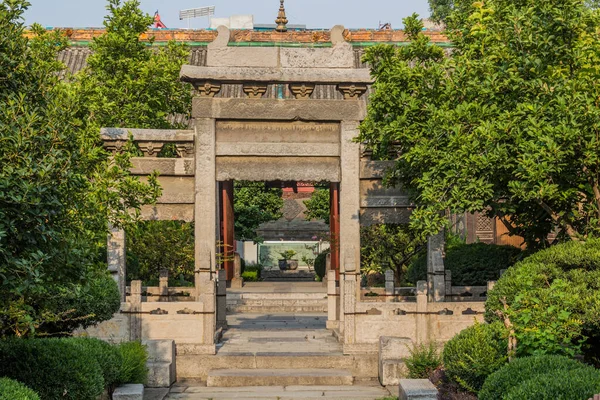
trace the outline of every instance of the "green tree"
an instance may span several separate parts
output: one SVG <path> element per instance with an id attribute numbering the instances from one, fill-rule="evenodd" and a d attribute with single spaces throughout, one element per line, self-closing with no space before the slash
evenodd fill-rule
<path id="1" fill-rule="evenodd" d="M 90 46 L 93 53 L 87 61 L 87 66 L 78 76 L 78 94 L 82 114 L 88 117 L 89 122 L 100 127 L 167 129 L 176 127 L 168 118 L 177 114 L 189 115 L 191 108 L 191 85 L 179 82 L 179 74 L 181 67 L 187 60 L 189 52 L 185 45 L 169 41 L 165 47 L 150 47 L 155 39 L 151 37 L 144 43 L 139 38 L 153 22 L 153 18 L 139 9 L 139 0 L 108 0 L 107 8 L 109 13 L 104 22 L 106 33 L 94 39 Z"/>
<path id="2" fill-rule="evenodd" d="M 0 5 L 0 118 L 0 302 L 0 336 L 11 335 L 22 336 L 33 335 L 47 324 L 96 318 L 94 309 L 86 315 L 77 315 L 77 310 L 60 307 L 60 296 L 78 291 L 89 292 L 102 285 L 95 279 L 107 280 L 106 263 L 99 255 L 106 238 L 109 222 L 118 227 L 134 218 L 140 205 L 153 201 L 158 193 L 153 181 L 146 185 L 128 175 L 128 152 L 110 158 L 99 144 L 99 133 L 80 120 L 77 96 L 68 83 L 60 82 L 58 75 L 66 67 L 57 61 L 57 53 L 67 45 L 67 39 L 56 32 L 49 33 L 39 26 L 32 27 L 34 39 L 25 39 L 22 15 L 30 3 L 23 0 L 5 0 Z M 95 323 L 112 314 L 104 308 Z M 108 305 L 114 312 L 119 308 L 117 302 Z M 108 288 L 100 290 L 110 296 L 115 291 Z"/>
<path id="3" fill-rule="evenodd" d="M 283 206 L 282 190 L 277 188 L 269 188 L 262 182 L 256 182 L 236 181 L 234 184 L 234 195 L 235 233 L 236 239 L 244 241 L 253 240 L 255 241 L 260 239 L 255 230 L 263 223 L 279 219 L 283 216 L 281 210 Z"/>
<path id="4" fill-rule="evenodd" d="M 404 22 L 411 45 L 400 48 L 382 46 L 369 49 L 365 58 L 372 66 L 372 73 L 376 80 L 367 118 L 362 125 L 360 139 L 384 159 L 391 144 L 399 147 L 396 167 L 389 173 L 388 183 L 401 183 L 418 206 L 412 215 L 411 225 L 423 233 L 434 234 L 447 223 L 446 212 L 486 212 L 504 222 L 511 234 L 522 235 L 530 248 L 547 246 L 548 233 L 557 232 L 559 238 L 580 238 L 598 234 L 600 230 L 600 142 L 597 135 L 600 127 L 599 86 L 600 41 L 598 35 L 598 13 L 589 9 L 582 0 L 517 1 L 507 0 L 489 0 L 484 3 L 459 0 L 448 20 L 448 33 L 454 45 L 451 55 L 444 58 L 442 49 L 428 42 L 415 15 Z"/>
<path id="5" fill-rule="evenodd" d="M 454 0 L 428 0 L 431 14 L 430 19 L 437 23 L 444 23 L 452 11 L 454 4 Z"/>
<path id="6" fill-rule="evenodd" d="M 307 208 L 307 212 L 305 214 L 305 219 L 310 221 L 311 220 L 321 220 L 327 224 L 331 223 L 330 222 L 330 190 L 323 188 L 316 188 L 312 195 L 310 199 L 303 202 Z"/>

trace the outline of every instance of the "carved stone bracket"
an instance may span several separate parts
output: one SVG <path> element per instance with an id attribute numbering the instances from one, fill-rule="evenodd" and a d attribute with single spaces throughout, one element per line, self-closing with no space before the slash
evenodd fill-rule
<path id="1" fill-rule="evenodd" d="M 194 157 L 194 144 L 191 142 L 185 142 L 183 143 L 176 143 L 176 149 L 177 153 L 180 158 L 190 158 Z"/>
<path id="2" fill-rule="evenodd" d="M 221 88 L 221 83 L 214 81 L 209 80 L 203 81 L 194 82 L 194 86 L 198 93 L 200 97 L 215 97 L 216 94 L 220 92 Z"/>
<path id="3" fill-rule="evenodd" d="M 103 144 L 104 148 L 108 151 L 114 154 L 114 153 L 118 153 L 122 152 L 127 142 L 124 140 L 112 140 L 110 141 L 104 141 Z"/>
<path id="4" fill-rule="evenodd" d="M 243 90 L 249 98 L 262 98 L 265 93 L 266 93 L 267 89 L 267 84 L 255 82 L 251 83 L 245 83 L 243 86 Z"/>
<path id="5" fill-rule="evenodd" d="M 296 99 L 309 99 L 314 91 L 315 89 L 315 84 L 299 83 L 293 83 L 289 85 L 290 90 Z"/>
<path id="6" fill-rule="evenodd" d="M 161 142 L 137 142 L 139 148 L 142 152 L 144 155 L 144 157 L 149 157 L 156 158 L 161 151 L 164 146 L 165 143 Z"/>
<path id="7" fill-rule="evenodd" d="M 360 98 L 367 90 L 367 84 L 339 84 L 337 88 L 344 95 L 344 99 L 349 100 L 356 100 Z"/>

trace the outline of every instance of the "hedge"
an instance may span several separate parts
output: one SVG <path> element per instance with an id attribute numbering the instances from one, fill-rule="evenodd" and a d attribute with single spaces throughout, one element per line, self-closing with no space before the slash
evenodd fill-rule
<path id="1" fill-rule="evenodd" d="M 67 340 L 55 339 L 12 339 L 0 342 L 0 375 L 19 380 L 39 394 L 42 399 L 47 400 L 61 399 L 76 400 L 96 400 L 104 390 L 104 382 L 102 370 L 94 355 L 87 352 L 80 346 Z"/>
<path id="2" fill-rule="evenodd" d="M 40 400 L 40 397 L 34 391 L 23 384 L 17 381 L 7 378 L 0 378 L 0 400 Z"/>
<path id="3" fill-rule="evenodd" d="M 101 340 L 93 338 L 79 337 L 64 339 L 78 346 L 84 351 L 94 357 L 102 370 L 104 382 L 104 386 L 112 389 L 119 380 L 119 378 L 123 362 L 123 357 L 118 347 Z"/>
<path id="4" fill-rule="evenodd" d="M 552 355 L 546 355 L 544 356 L 528 357 L 518 358 L 503 367 L 490 375 L 486 380 L 481 390 L 478 395 L 480 400 L 501 400 L 509 390 L 534 377 L 554 371 L 560 371 L 564 372 L 588 367 L 584 364 L 564 356 Z"/>
<path id="5" fill-rule="evenodd" d="M 119 350 L 122 356 L 123 361 L 119 377 L 119 383 L 129 383 L 146 384 L 148 371 L 146 365 L 147 359 L 148 357 L 146 347 L 139 342 L 134 341 L 132 342 L 124 342 L 119 345 Z"/>
<path id="6" fill-rule="evenodd" d="M 456 286 L 486 286 L 488 281 L 498 281 L 501 271 L 507 269 L 517 262 L 522 255 L 522 251 L 516 247 L 479 243 L 467 244 L 455 241 L 452 243 L 448 243 L 444 261 L 446 270 L 452 271 L 452 284 Z M 427 273 L 426 254 L 422 254 L 409 265 L 406 277 L 407 281 L 415 285 L 420 280 L 427 280 Z"/>
<path id="7" fill-rule="evenodd" d="M 540 400 L 585 400 L 592 397 L 596 394 L 600 393 L 600 372 L 591 367 L 566 371 L 560 370 L 536 376 L 511 389 L 503 398 L 503 400 L 527 400 L 531 399 Z"/>
<path id="8" fill-rule="evenodd" d="M 465 389 L 476 394 L 480 390 L 488 376 L 506 364 L 507 360 L 507 350 L 508 342 L 506 329 L 500 323 L 488 324 L 476 324 L 462 331 L 446 343 L 442 354 L 444 366 L 448 377 Z"/>

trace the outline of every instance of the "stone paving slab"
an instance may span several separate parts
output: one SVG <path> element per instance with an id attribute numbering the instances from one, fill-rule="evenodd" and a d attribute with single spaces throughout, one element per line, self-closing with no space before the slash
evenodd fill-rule
<path id="1" fill-rule="evenodd" d="M 288 400 L 299 399 L 303 400 L 322 399 L 373 400 L 379 399 L 390 396 L 390 392 L 384 388 L 377 386 L 297 386 L 251 387 L 221 388 L 207 387 L 197 384 L 193 386 L 185 387 L 183 392 L 178 392 L 172 391 L 166 399 L 169 400 L 209 400 L 207 399 L 220 400 L 235 399 Z"/>

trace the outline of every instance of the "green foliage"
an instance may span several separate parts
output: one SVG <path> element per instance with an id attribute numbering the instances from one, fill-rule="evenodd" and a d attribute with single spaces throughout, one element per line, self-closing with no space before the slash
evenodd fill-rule
<path id="1" fill-rule="evenodd" d="M 322 280 L 325 276 L 326 272 L 326 268 L 327 254 L 331 253 L 329 248 L 318 255 L 315 260 L 314 267 L 315 272 L 318 277 Z"/>
<path id="2" fill-rule="evenodd" d="M 435 342 L 430 342 L 417 345 L 410 349 L 410 357 L 405 359 L 405 364 L 408 370 L 408 379 L 429 379 L 432 373 L 442 365 L 442 358 L 440 354 L 439 347 Z"/>
<path id="3" fill-rule="evenodd" d="M 454 0 L 428 0 L 431 13 L 430 19 L 437 23 L 444 23 L 449 15 L 450 15 L 453 9 L 454 5 Z"/>
<path id="4" fill-rule="evenodd" d="M 554 246 L 526 258 L 507 271 L 488 295 L 486 306 L 486 320 L 491 321 L 500 318 L 498 314 L 504 318 L 508 317 L 513 323 L 517 340 L 517 355 L 563 354 L 572 355 L 579 352 L 583 343 L 585 352 L 591 352 L 586 343 L 586 338 L 597 338 L 600 325 L 600 240 L 596 239 L 585 242 L 571 242 Z"/>
<path id="5" fill-rule="evenodd" d="M 528 380 L 513 388 L 502 398 L 506 400 L 524 400 L 529 399 L 552 400 L 558 399 L 575 400 L 592 398 L 596 394 L 600 393 L 600 371 L 590 367 L 567 371 L 553 371 L 546 374 L 540 375 Z"/>
<path id="6" fill-rule="evenodd" d="M 516 359 L 493 373 L 486 379 L 484 385 L 478 394 L 479 400 L 502 400 L 504 395 L 524 382 L 542 375 L 556 371 L 562 373 L 577 369 L 590 368 L 584 364 L 565 356 L 549 355 L 544 356 L 526 357 Z M 538 398 L 534 396 L 532 398 Z"/>
<path id="7" fill-rule="evenodd" d="M 256 229 L 263 223 L 279 219 L 283 216 L 281 210 L 283 206 L 282 190 L 277 188 L 267 188 L 265 184 L 260 182 L 252 182 L 236 181 L 234 184 L 234 201 L 235 223 L 235 230 L 236 240 L 251 240 L 258 241 L 259 239 L 256 233 Z"/>
<path id="8" fill-rule="evenodd" d="M 486 286 L 488 281 L 497 281 L 500 277 L 500 272 L 509 268 L 521 257 L 522 251 L 515 247 L 481 243 L 466 244 L 459 241 L 447 242 L 444 264 L 446 269 L 452 271 L 452 284 L 456 286 Z M 415 257 L 408 268 L 406 280 L 414 284 L 420 280 L 427 280 L 427 265 L 426 254 L 422 254 L 418 257 Z"/>
<path id="9" fill-rule="evenodd" d="M 503 366 L 507 361 L 508 333 L 501 323 L 487 324 L 476 324 L 464 330 L 447 342 L 442 353 L 444 366 L 448 377 L 465 389 L 476 394 L 480 390 L 488 376 Z"/>
<path id="10" fill-rule="evenodd" d="M 380 224 L 361 228 L 361 270 L 367 273 L 384 273 L 388 268 L 394 271 L 396 283 L 400 285 L 403 280 L 410 261 L 424 246 L 425 241 L 417 235 L 408 225 L 398 224 Z"/>
<path id="11" fill-rule="evenodd" d="M 404 21 L 411 44 L 398 48 L 384 45 L 368 49 L 364 60 L 369 63 L 376 82 L 359 138 L 380 158 L 387 159 L 393 149 L 397 163 L 387 177 L 388 184 L 400 184 L 418 206 L 411 215 L 411 225 L 426 235 L 436 234 L 447 223 L 446 212 L 485 212 L 500 219 L 510 227 L 511 234 L 522 236 L 530 249 L 548 246 L 548 234 L 557 231 L 559 240 L 600 234 L 600 202 L 598 177 L 600 173 L 600 144 L 596 133 L 600 123 L 600 110 L 597 106 L 600 51 L 598 14 L 586 7 L 583 0 L 559 0 L 537 1 L 490 0 L 483 2 L 454 0 L 454 10 L 447 19 L 448 33 L 455 49 L 445 58 L 442 48 L 431 44 L 422 33 L 416 15 Z"/>
<path id="12" fill-rule="evenodd" d="M 148 370 L 146 364 L 148 356 L 146 347 L 139 342 L 134 341 L 132 342 L 125 342 L 120 344 L 119 348 L 123 361 L 119 376 L 118 383 L 132 383 L 145 384 L 147 379 Z"/>
<path id="13" fill-rule="evenodd" d="M 244 272 L 243 271 L 242 276 L 244 282 L 256 282 L 260 281 L 260 271 L 256 270 L 250 271 L 252 270 L 248 270 Z"/>
<path id="14" fill-rule="evenodd" d="M 99 260 L 100 249 L 105 245 L 108 225 L 120 226 L 136 217 L 140 206 L 153 201 L 158 194 L 155 180 L 150 179 L 150 185 L 142 184 L 128 173 L 130 148 L 110 161 L 108 155 L 99 144 L 98 130 L 88 125 L 87 117 L 80 117 L 79 98 L 69 82 L 60 82 L 59 73 L 66 67 L 57 60 L 57 53 L 67 45 L 67 38 L 56 32 L 47 32 L 37 25 L 33 27 L 33 39 L 25 39 L 22 15 L 29 3 L 21 0 L 11 0 L 0 3 L 0 119 L 0 252 L 0 302 L 4 305 L 0 311 L 0 335 L 31 336 L 43 324 L 70 318 L 71 311 L 53 309 L 53 297 L 85 285 L 85 280 L 95 271 L 106 270 L 105 262 Z"/>
<path id="15" fill-rule="evenodd" d="M 168 269 L 169 277 L 180 278 L 189 282 L 193 282 L 194 270 L 194 224 L 178 221 L 145 221 L 127 227 L 126 231 L 127 239 L 127 266 L 128 280 L 139 279 L 147 283 L 158 279 L 161 269 Z"/>
<path id="16" fill-rule="evenodd" d="M 153 22 L 152 16 L 141 12 L 139 0 L 109 0 L 107 8 L 109 13 L 104 22 L 106 33 L 94 39 L 89 48 L 93 51 L 87 61 L 87 68 L 77 76 L 79 97 L 83 115 L 89 116 L 89 121 L 98 127 L 161 128 L 167 129 L 176 127 L 167 120 L 168 116 L 176 114 L 188 115 L 191 103 L 191 86 L 179 82 L 179 73 L 182 65 L 187 62 L 188 51 L 183 44 L 172 41 L 158 49 L 148 47 L 154 42 L 152 37 L 147 44 L 141 41 L 140 37 Z"/>
<path id="17" fill-rule="evenodd" d="M 287 260 L 291 260 L 297 254 L 296 251 L 292 250 L 286 250 L 282 252 L 278 252 L 282 258 L 282 259 Z"/>
<path id="18" fill-rule="evenodd" d="M 15 380 L 7 378 L 0 378 L 0 400 L 40 400 L 38 394 L 21 383 Z"/>
<path id="19" fill-rule="evenodd" d="M 61 319 L 44 322 L 37 328 L 37 334 L 41 336 L 51 335 L 58 336 L 68 335 L 77 328 L 85 328 L 110 319 L 120 309 L 120 294 L 117 284 L 107 271 L 91 271 L 82 283 L 68 286 L 59 286 L 56 291 L 51 292 L 50 297 L 45 302 L 47 309 L 61 316 Z M 44 299 L 37 299 L 35 303 L 43 303 Z"/>
<path id="20" fill-rule="evenodd" d="M 101 368 L 104 381 L 104 386 L 111 388 L 118 382 L 123 362 L 123 357 L 118 347 L 98 339 L 83 337 L 64 338 L 63 340 L 78 346 L 84 352 L 92 356 L 97 362 Z"/>
<path id="21" fill-rule="evenodd" d="M 104 382 L 102 370 L 94 356 L 76 344 L 62 339 L 12 339 L 0 342 L 0 376 L 4 376 L 18 380 L 37 392 L 42 399 L 96 400 L 104 390 Z"/>
<path id="22" fill-rule="evenodd" d="M 320 220 L 328 224 L 330 223 L 330 189 L 317 188 L 313 193 L 310 199 L 303 202 L 307 208 L 307 212 L 305 214 L 305 219 L 310 221 L 311 220 Z"/>

